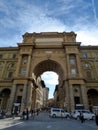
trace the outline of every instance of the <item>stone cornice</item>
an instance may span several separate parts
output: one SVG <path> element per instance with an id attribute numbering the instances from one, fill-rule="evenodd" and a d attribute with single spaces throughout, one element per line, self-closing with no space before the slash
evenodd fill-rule
<path id="1" fill-rule="evenodd" d="M 80 46 L 80 50 L 98 50 L 98 46 Z"/>

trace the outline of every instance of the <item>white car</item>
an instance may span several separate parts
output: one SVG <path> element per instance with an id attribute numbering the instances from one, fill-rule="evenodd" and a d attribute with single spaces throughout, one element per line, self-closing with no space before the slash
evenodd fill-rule
<path id="1" fill-rule="evenodd" d="M 87 120 L 94 119 L 95 119 L 95 114 L 91 112 L 88 110 L 75 110 L 73 114 L 72 113 L 72 117 L 76 119 L 80 119 L 80 112 L 82 112 L 84 117 L 84 119 L 89 119 Z"/>
<path id="2" fill-rule="evenodd" d="M 65 117 L 66 118 L 71 117 L 70 113 L 67 112 L 60 108 L 51 108 L 50 111 L 49 116 L 54 117 Z"/>

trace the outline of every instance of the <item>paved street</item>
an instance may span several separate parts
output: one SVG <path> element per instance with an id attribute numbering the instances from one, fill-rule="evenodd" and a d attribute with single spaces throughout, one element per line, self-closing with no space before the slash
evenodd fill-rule
<path id="1" fill-rule="evenodd" d="M 4 119 L 0 120 L 0 130 L 18 130 L 16 129 L 21 130 L 66 130 L 64 129 L 69 130 L 98 130 L 98 126 L 96 126 L 95 122 L 91 120 L 89 121 L 84 121 L 86 122 L 82 124 L 79 120 L 60 118 L 50 118 L 48 115 L 48 113 L 43 112 L 45 113 L 41 113 L 33 119 L 25 120 L 26 121 L 21 120 L 18 118 L 13 119 L 11 118 Z"/>

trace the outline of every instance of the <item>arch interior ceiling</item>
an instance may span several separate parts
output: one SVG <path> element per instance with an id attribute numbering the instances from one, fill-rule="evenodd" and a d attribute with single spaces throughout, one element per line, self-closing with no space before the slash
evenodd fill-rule
<path id="1" fill-rule="evenodd" d="M 38 77 L 39 76 L 44 72 L 48 71 L 52 71 L 56 72 L 59 76 L 60 77 L 64 78 L 63 77 L 63 71 L 61 67 L 57 62 L 51 60 L 48 60 L 44 61 L 40 63 L 36 66 L 34 70 L 34 74 Z"/>
<path id="2" fill-rule="evenodd" d="M 98 91 L 94 89 L 89 89 L 91 90 L 88 90 L 87 94 L 97 94 L 98 96 Z"/>

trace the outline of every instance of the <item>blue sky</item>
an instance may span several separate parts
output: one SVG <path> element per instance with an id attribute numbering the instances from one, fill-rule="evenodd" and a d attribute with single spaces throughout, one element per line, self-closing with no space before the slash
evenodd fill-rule
<path id="1" fill-rule="evenodd" d="M 29 33 L 38 32 L 54 32 L 52 31 L 59 32 L 63 32 L 63 31 L 67 32 L 74 31 L 77 35 L 77 39 L 75 39 L 83 44 L 80 45 L 98 45 L 98 0 L 0 0 L 0 47 L 14 46 L 18 46 L 17 45 L 18 42 L 22 42 L 22 35 L 26 32 L 31 32 Z"/>
<path id="2" fill-rule="evenodd" d="M 29 33 L 36 32 L 41 32 L 54 31 L 61 32 L 65 31 L 68 32 L 73 31 L 78 34 L 77 35 L 77 41 L 82 42 L 82 45 L 97 45 L 98 43 L 97 36 L 98 38 L 98 0 L 0 0 L 0 45 L 1 47 L 6 46 L 17 46 L 17 42 L 21 42 L 22 40 L 22 35 L 26 32 L 31 32 Z"/>
<path id="3" fill-rule="evenodd" d="M 47 88 L 48 86 L 49 90 L 49 98 L 52 98 L 53 96 L 54 91 L 55 87 L 58 83 L 58 76 L 55 72 L 49 71 L 45 72 L 44 72 L 41 77 L 45 82 Z"/>

